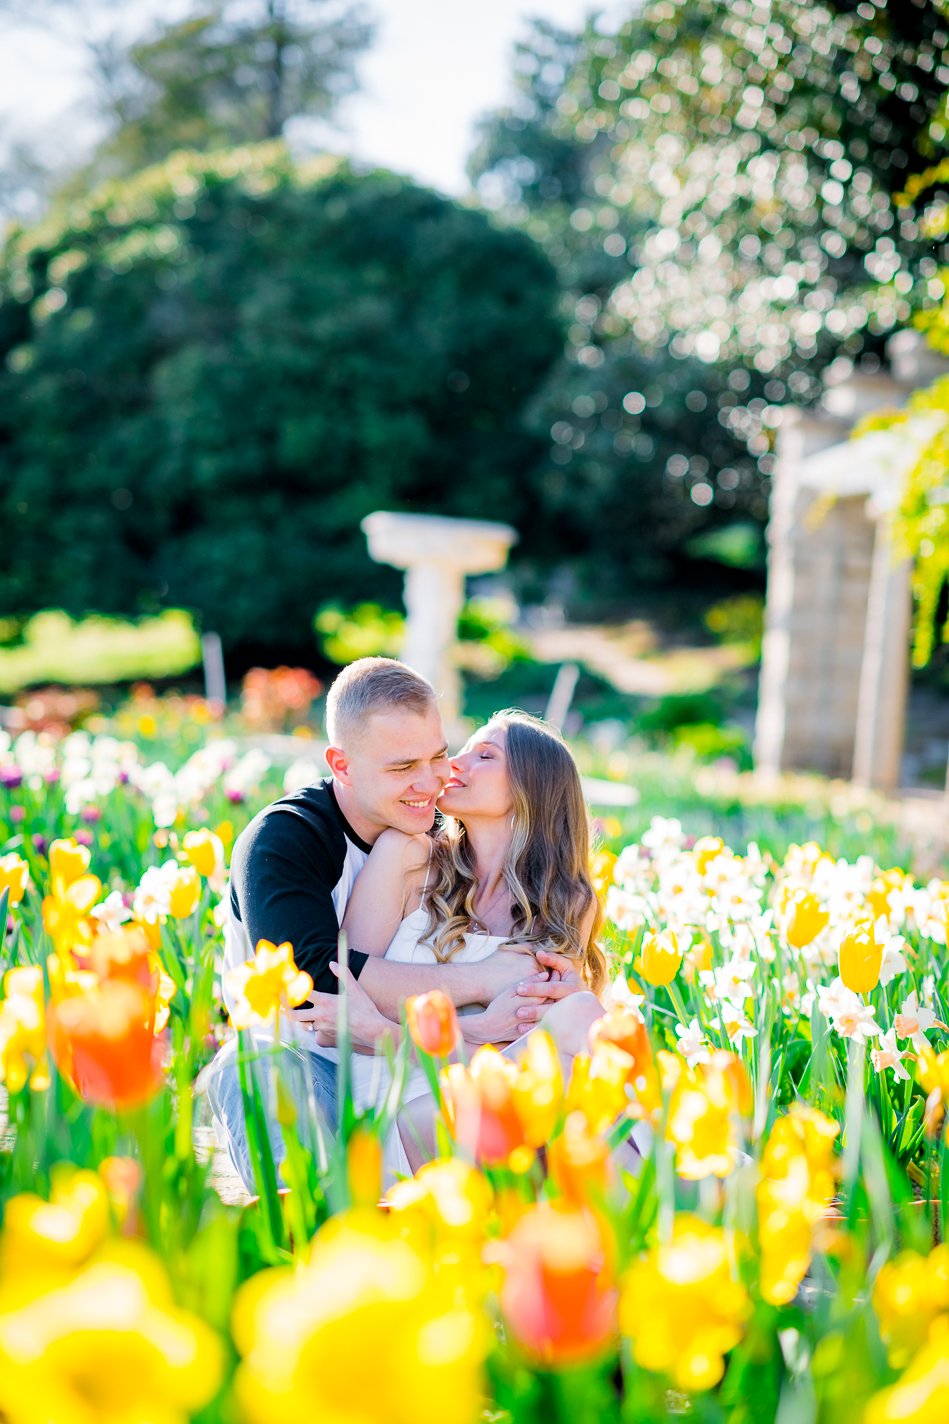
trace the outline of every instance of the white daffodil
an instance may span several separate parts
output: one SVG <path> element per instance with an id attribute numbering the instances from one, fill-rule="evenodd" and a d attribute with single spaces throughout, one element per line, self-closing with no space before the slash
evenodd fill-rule
<path id="1" fill-rule="evenodd" d="M 897 1037 L 910 1039 L 915 1049 L 919 1052 L 930 1046 L 927 1034 L 934 1026 L 943 1027 L 931 1008 L 919 1005 L 917 993 L 915 990 L 908 995 L 894 1021 L 894 1030 Z"/>
<path id="2" fill-rule="evenodd" d="M 678 1023 L 675 1028 L 676 1035 L 679 1040 L 678 1048 L 690 1068 L 710 1062 L 710 1047 L 696 1017 L 692 1019 L 687 1028 Z"/>
<path id="3" fill-rule="evenodd" d="M 892 1070 L 897 1080 L 908 1080 L 910 1075 L 902 1064 L 902 1060 L 906 1055 L 906 1051 L 900 1051 L 896 1045 L 896 1030 L 894 1026 L 886 1034 L 881 1034 L 879 1048 L 871 1050 L 870 1056 L 873 1066 L 877 1073 L 881 1073 L 888 1068 Z"/>

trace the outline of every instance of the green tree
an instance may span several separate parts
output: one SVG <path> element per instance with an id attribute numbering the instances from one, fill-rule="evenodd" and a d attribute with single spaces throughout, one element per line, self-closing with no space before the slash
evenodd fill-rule
<path id="1" fill-rule="evenodd" d="M 550 479 L 594 518 L 574 526 L 585 579 L 610 593 L 653 571 L 678 572 L 690 535 L 737 518 L 764 521 L 776 405 L 814 400 L 823 370 L 832 360 L 878 359 L 886 335 L 909 315 L 911 301 L 935 273 L 936 259 L 921 249 L 911 213 L 895 213 L 892 198 L 925 148 L 917 138 L 949 79 L 944 18 L 930 2 L 812 4 L 810 0 L 648 0 L 611 33 L 591 22 L 577 35 L 537 23 L 515 57 L 516 100 L 484 123 L 470 169 L 486 202 L 543 243 L 562 274 L 568 349 L 537 410 L 551 436 Z"/>
<path id="2" fill-rule="evenodd" d="M 160 160 L 178 148 L 214 149 L 280 138 L 292 119 L 328 119 L 340 99 L 356 87 L 355 62 L 372 37 L 372 29 L 361 7 L 323 0 L 220 0 L 200 6 L 183 20 L 160 23 L 150 35 L 122 51 L 108 95 L 105 115 L 111 132 L 100 150 L 100 163 L 112 163 L 126 173 Z"/>
<path id="3" fill-rule="evenodd" d="M 228 642 L 288 653 L 310 646 L 312 612 L 325 601 L 398 600 L 399 574 L 370 563 L 358 521 L 376 507 L 507 518 L 531 538 L 538 495 L 533 475 L 542 446 L 524 427 L 522 410 L 561 348 L 554 272 L 540 250 L 521 233 L 497 230 L 483 215 L 383 172 L 360 176 L 331 159 L 296 166 L 278 144 L 212 155 L 180 154 L 128 181 L 110 183 L 85 201 L 8 241 L 0 277 L 0 511 L 5 533 L 0 606 L 19 615 L 47 606 L 130 614 L 170 605 L 187 607 Z"/>

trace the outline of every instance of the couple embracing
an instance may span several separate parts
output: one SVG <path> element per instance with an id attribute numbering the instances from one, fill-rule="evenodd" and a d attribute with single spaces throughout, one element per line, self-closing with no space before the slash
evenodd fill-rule
<path id="1" fill-rule="evenodd" d="M 225 948 L 226 972 L 251 957 L 258 940 L 292 944 L 297 965 L 314 979 L 310 1003 L 290 1013 L 287 1033 L 297 1065 L 289 1088 L 305 1112 L 315 1105 L 331 1129 L 337 1121 L 335 1038 L 339 932 L 347 935 L 349 1024 L 354 1053 L 350 1082 L 357 1110 L 384 1092 L 384 1061 L 372 1055 L 384 1036 L 398 1037 L 401 1004 L 410 996 L 441 988 L 456 1006 L 464 1042 L 471 1047 L 490 1042 L 515 1054 L 525 1034 L 541 1022 L 555 1039 L 567 1073 L 574 1054 L 585 1049 L 590 1026 L 601 1014 L 607 963 L 598 942 L 601 912 L 590 874 L 590 830 L 577 767 L 563 740 L 541 722 L 519 712 L 499 712 L 451 759 L 433 688 L 412 669 L 392 659 L 364 658 L 349 665 L 329 689 L 326 712 L 330 777 L 265 807 L 237 839 L 232 860 Z M 385 1149 L 388 1177 L 410 1173 L 434 1153 L 434 1107 L 420 1068 L 408 1077 L 399 1121 Z M 213 1065 L 207 1086 L 216 1125 L 247 1188 L 254 1191 L 234 1045 L 227 1045 Z M 276 1121 L 270 1130 L 275 1161 L 284 1153 Z"/>

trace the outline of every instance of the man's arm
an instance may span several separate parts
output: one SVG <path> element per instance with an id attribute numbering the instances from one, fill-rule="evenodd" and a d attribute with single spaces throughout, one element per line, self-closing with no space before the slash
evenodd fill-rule
<path id="1" fill-rule="evenodd" d="M 252 947 L 262 938 L 274 943 L 291 942 L 298 967 L 311 975 L 317 991 L 337 993 L 337 981 L 327 966 L 337 958 L 339 929 L 332 893 L 342 867 L 334 861 L 334 848 L 319 831 L 299 816 L 281 809 L 254 821 L 236 841 L 230 870 L 232 891 L 240 911 L 240 918 Z M 354 949 L 349 953 L 349 965 L 358 978 L 368 957 Z"/>
<path id="2" fill-rule="evenodd" d="M 398 1020 L 401 1004 L 408 995 L 421 994 L 437 988 L 447 993 L 456 1007 L 490 1003 L 497 995 L 519 983 L 531 984 L 547 978 L 547 970 L 539 970 L 533 955 L 499 951 L 480 961 L 438 964 L 414 964 L 375 958 L 368 959 L 358 976 L 360 983 L 386 1018 Z"/>

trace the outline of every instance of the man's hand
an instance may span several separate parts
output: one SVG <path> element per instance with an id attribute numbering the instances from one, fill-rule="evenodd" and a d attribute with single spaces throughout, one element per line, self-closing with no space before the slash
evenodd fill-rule
<path id="1" fill-rule="evenodd" d="M 399 1034 L 399 1026 L 382 1014 L 348 968 L 346 974 L 349 1033 L 353 1048 L 373 1050 L 385 1033 Z M 320 1046 L 336 1046 L 340 1000 L 338 995 L 315 992 L 309 997 L 308 1006 L 289 1011 L 290 1019 L 312 1029 Z M 330 966 L 331 971 L 339 978 L 339 965 L 333 961 Z"/>

